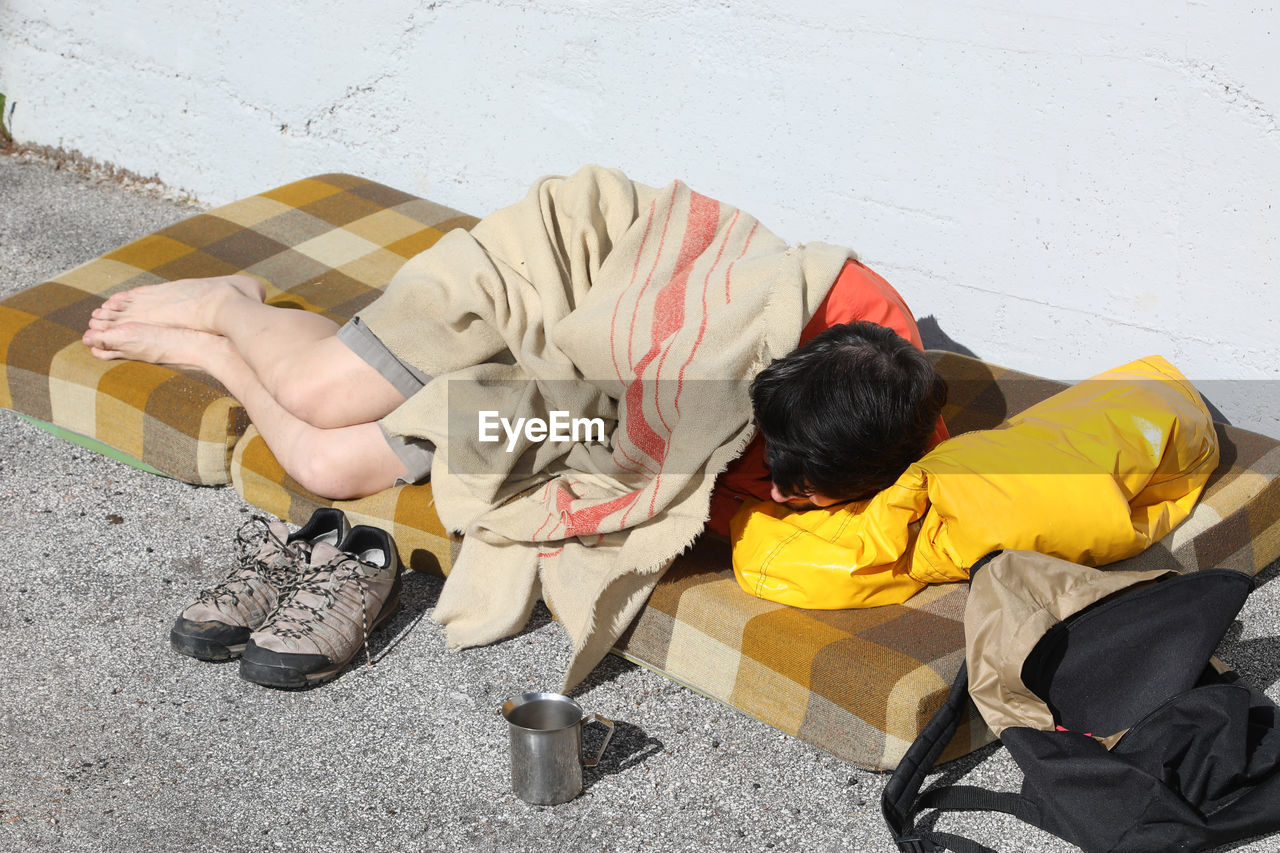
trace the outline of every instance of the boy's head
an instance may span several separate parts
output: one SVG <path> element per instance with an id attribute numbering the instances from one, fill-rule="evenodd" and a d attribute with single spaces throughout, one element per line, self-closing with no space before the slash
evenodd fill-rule
<path id="1" fill-rule="evenodd" d="M 842 501 L 867 499 L 896 481 L 907 467 L 924 455 L 946 397 L 946 385 L 923 353 L 890 329 L 865 321 L 831 327 L 781 360 L 775 360 L 754 379 L 750 390 L 756 423 L 766 443 L 766 458 L 773 479 L 775 499 L 821 506 Z"/>

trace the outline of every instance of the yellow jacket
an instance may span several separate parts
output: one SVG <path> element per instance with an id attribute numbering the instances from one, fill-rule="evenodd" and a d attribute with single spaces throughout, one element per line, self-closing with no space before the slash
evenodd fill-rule
<path id="1" fill-rule="evenodd" d="M 929 583 L 966 580 L 971 564 L 996 548 L 1031 550 L 1090 566 L 1104 565 L 1137 554 L 1186 519 L 1218 462 L 1218 442 L 1211 416 L 1194 387 L 1167 360 L 1154 355 L 1114 369 L 1058 393 L 993 429 L 964 434 L 941 443 L 885 490 L 868 501 L 800 512 L 772 502 L 748 502 L 732 519 L 733 565 L 739 584 L 752 595 L 794 606 L 818 609 L 845 609 L 903 602 Z"/>

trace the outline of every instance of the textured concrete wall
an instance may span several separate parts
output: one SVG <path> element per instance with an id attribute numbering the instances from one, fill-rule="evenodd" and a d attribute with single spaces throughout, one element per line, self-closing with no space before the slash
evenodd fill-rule
<path id="1" fill-rule="evenodd" d="M 1060 378 L 1080 378 L 1131 358 L 1158 351 L 1196 379 L 1231 420 L 1280 436 L 1276 354 L 1280 233 L 1280 67 L 1276 61 L 1280 8 L 1273 4 L 1133 2 L 892 2 L 645 0 L 465 0 L 142 2 L 0 2 L 0 90 L 17 102 L 12 128 L 20 141 L 61 146 L 161 179 L 214 204 L 322 170 L 354 171 L 480 214 L 520 197 L 532 178 L 598 161 L 657 185 L 680 176 L 702 192 L 739 204 L 792 242 L 821 239 L 851 245 L 901 290 L 931 331 L 989 359 Z"/>

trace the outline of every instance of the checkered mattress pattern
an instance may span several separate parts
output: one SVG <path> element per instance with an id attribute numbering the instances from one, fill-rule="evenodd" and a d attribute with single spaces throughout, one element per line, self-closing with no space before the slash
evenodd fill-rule
<path id="1" fill-rule="evenodd" d="M 215 382 L 201 374 L 130 362 L 99 362 L 78 342 L 91 312 L 111 292 L 175 278 L 247 272 L 268 282 L 268 301 L 345 320 L 375 298 L 403 262 L 455 227 L 470 228 L 476 219 L 374 182 L 348 175 L 330 174 L 306 179 L 197 215 L 0 302 L 0 405 L 110 447 L 173 477 L 196 483 L 231 483 L 248 501 L 281 518 L 301 524 L 319 504 L 341 506 L 356 522 L 382 526 L 395 536 L 407 566 L 447 575 L 454 545 L 435 514 L 430 485 L 396 487 L 359 501 L 330 502 L 308 493 L 285 474 L 239 406 Z M 848 611 L 805 611 L 763 601 L 744 594 L 733 579 L 727 544 L 705 538 L 674 563 L 615 652 L 867 769 L 891 769 L 943 700 L 964 653 L 962 618 L 967 586 L 957 584 L 932 586 L 902 605 Z M 1221 565 L 1252 574 L 1280 556 L 1280 442 L 1228 426 L 1220 426 L 1223 459 L 1194 515 L 1172 535 L 1134 561 L 1194 569 Z M 930 353 L 951 387 L 945 418 L 953 434 L 992 426 L 1063 386 L 951 353 Z M 943 759 L 955 758 L 991 740 L 977 716 L 959 730 Z"/>
<path id="2" fill-rule="evenodd" d="M 208 376 L 140 363 L 96 360 L 80 342 L 92 310 L 112 293 L 168 280 L 246 272 L 265 280 L 270 303 L 316 311 L 341 322 L 374 299 L 404 261 L 426 248 L 453 227 L 470 227 L 476 219 L 360 177 L 333 174 L 302 180 L 184 220 L 0 302 L 0 405 L 112 447 L 177 479 L 200 484 L 227 484 L 232 450 L 248 425 L 242 409 Z"/>

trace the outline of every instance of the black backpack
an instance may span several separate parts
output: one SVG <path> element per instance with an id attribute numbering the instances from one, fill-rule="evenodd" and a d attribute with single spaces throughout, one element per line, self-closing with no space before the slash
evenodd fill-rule
<path id="1" fill-rule="evenodd" d="M 1041 828 L 1088 851 L 1195 851 L 1280 830 L 1280 716 L 1277 705 L 1211 656 L 1254 586 L 1251 578 L 1236 571 L 1214 569 L 1191 573 L 1103 571 L 1028 552 L 1006 551 L 989 555 L 974 568 L 966 614 L 966 656 L 944 707 L 932 718 L 893 773 L 882 797 L 882 813 L 901 850 L 916 853 L 935 850 L 988 851 L 968 838 L 917 832 L 914 815 L 926 808 L 1002 811 Z M 918 796 L 921 786 L 972 700 L 1025 775 L 1020 794 L 957 785 L 935 788 Z"/>

